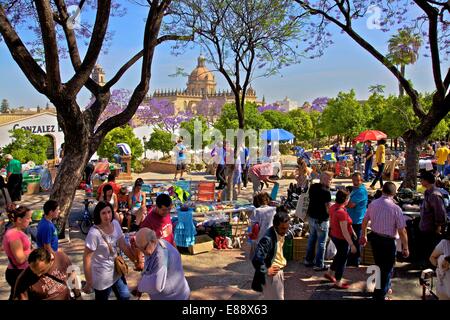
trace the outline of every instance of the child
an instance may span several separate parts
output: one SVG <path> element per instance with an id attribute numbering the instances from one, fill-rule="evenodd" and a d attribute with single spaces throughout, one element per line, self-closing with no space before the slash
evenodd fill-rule
<path id="1" fill-rule="evenodd" d="M 117 195 L 118 207 L 118 213 L 121 219 L 121 221 L 126 221 L 127 223 L 127 231 L 129 231 L 129 225 L 131 225 L 131 217 L 128 211 L 128 191 L 127 186 L 123 185 L 122 185 Z"/>

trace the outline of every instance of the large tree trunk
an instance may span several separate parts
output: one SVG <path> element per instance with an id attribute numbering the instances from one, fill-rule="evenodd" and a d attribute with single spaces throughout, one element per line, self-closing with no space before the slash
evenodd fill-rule
<path id="1" fill-rule="evenodd" d="M 58 173 L 51 191 L 50 199 L 56 200 L 58 202 L 61 212 L 56 224 L 60 234 L 60 238 L 65 237 L 65 232 L 66 224 L 68 220 L 77 188 L 82 178 L 86 166 L 93 153 L 89 145 L 89 140 L 87 136 L 73 134 L 65 135 L 65 144 L 64 157 L 59 167 Z"/>
<path id="2" fill-rule="evenodd" d="M 409 131 L 404 135 L 404 139 L 406 144 L 406 152 L 405 156 L 406 160 L 405 164 L 406 166 L 406 175 L 404 181 L 404 187 L 413 189 L 414 191 L 417 187 L 418 160 L 419 158 L 419 148 L 421 144 L 425 141 L 426 137 L 418 137 L 415 131 Z"/>

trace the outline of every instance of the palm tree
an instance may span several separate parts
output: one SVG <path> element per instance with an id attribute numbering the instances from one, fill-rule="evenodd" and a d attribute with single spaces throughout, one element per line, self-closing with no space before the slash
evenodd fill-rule
<path id="1" fill-rule="evenodd" d="M 418 52 L 422 44 L 422 39 L 420 35 L 416 33 L 412 33 L 411 29 L 400 29 L 397 35 L 392 36 L 388 42 L 388 48 L 389 52 L 387 56 L 390 61 L 394 64 L 400 67 L 400 71 L 403 77 L 405 77 L 405 69 L 406 65 L 413 64 L 417 61 L 419 56 Z M 402 96 L 404 95 L 404 89 L 399 82 L 399 95 Z"/>
<path id="2" fill-rule="evenodd" d="M 369 92 L 373 94 L 374 93 L 379 94 L 384 93 L 384 90 L 386 86 L 384 85 L 378 84 L 373 85 L 369 86 Z"/>

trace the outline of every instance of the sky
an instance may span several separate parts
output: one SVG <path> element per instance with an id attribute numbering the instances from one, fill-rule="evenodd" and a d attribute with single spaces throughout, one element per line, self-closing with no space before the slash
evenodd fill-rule
<path id="1" fill-rule="evenodd" d="M 298 64 L 280 70 L 280 74 L 267 78 L 256 78 L 252 84 L 260 100 L 264 96 L 267 103 L 288 98 L 302 104 L 306 101 L 310 102 L 318 97 L 334 97 L 341 91 L 355 90 L 358 99 L 365 99 L 369 96 L 368 87 L 375 84 L 386 85 L 385 94 L 398 94 L 398 85 L 395 78 L 384 66 L 347 36 L 336 29 L 331 29 L 334 44 L 326 50 L 323 56 L 314 60 L 304 59 Z M 133 55 L 139 51 L 143 31 L 146 9 L 138 6 L 129 6 L 127 16 L 120 18 L 112 18 L 109 28 L 115 32 L 109 53 L 100 57 L 99 62 L 105 70 L 107 80 Z M 11 56 L 5 44 L 0 42 L 0 62 L 2 73 L 0 80 L 0 99 L 7 99 L 12 107 L 24 106 L 29 107 L 44 106 L 48 101 L 46 97 L 38 93 L 30 84 Z M 169 76 L 175 73 L 177 67 L 182 67 L 188 74 L 195 68 L 200 52 L 200 48 L 187 49 L 184 54 L 177 56 L 171 55 L 170 44 L 163 44 L 156 49 L 152 70 L 152 75 L 149 92 L 153 93 L 156 89 L 186 89 L 187 78 Z M 429 92 L 433 90 L 433 83 L 431 61 L 422 54 L 416 64 L 406 68 L 407 75 L 413 82 L 419 92 Z M 356 29 L 384 54 L 387 50 L 387 40 L 389 35 L 379 30 L 366 28 L 366 20 L 356 23 Z M 139 63 L 136 63 L 114 88 L 132 89 L 139 83 Z M 63 80 L 68 80 L 74 72 L 66 59 L 62 64 Z M 81 106 L 87 105 L 90 94 L 84 88 L 78 97 L 78 101 Z M 229 89 L 222 74 L 216 73 L 217 89 Z M 91 14 L 82 12 L 81 19 L 91 19 Z M 448 68 L 448 61 L 443 61 L 443 68 Z M 29 36 L 25 31 L 24 40 Z"/>

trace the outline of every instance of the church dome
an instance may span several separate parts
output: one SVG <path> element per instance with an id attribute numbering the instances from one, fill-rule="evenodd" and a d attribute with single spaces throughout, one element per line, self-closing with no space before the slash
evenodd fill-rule
<path id="1" fill-rule="evenodd" d="M 189 80 L 196 81 L 214 81 L 215 79 L 214 75 L 205 65 L 205 63 L 206 59 L 202 56 L 201 55 L 198 59 L 198 64 L 196 68 L 192 71 L 189 77 Z"/>
<path id="2" fill-rule="evenodd" d="M 196 68 L 192 71 L 188 79 L 187 87 L 187 91 L 197 94 L 211 94 L 215 93 L 216 87 L 215 77 L 213 73 L 204 65 L 206 60 L 201 54 L 198 59 L 198 64 Z"/>

